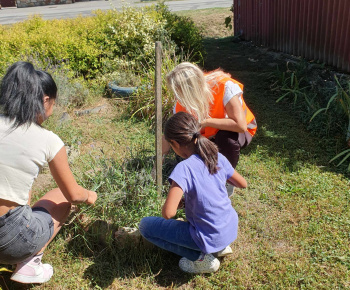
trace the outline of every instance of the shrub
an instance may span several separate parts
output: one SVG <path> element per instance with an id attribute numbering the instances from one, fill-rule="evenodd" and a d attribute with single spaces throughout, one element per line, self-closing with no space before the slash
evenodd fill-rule
<path id="1" fill-rule="evenodd" d="M 143 70 L 140 74 L 140 80 L 141 84 L 138 89 L 130 98 L 128 109 L 127 113 L 134 117 L 149 121 L 154 127 L 155 121 L 155 90 L 154 86 L 155 82 L 155 67 L 154 60 L 144 66 Z M 181 62 L 187 60 L 185 57 L 177 57 L 174 52 L 169 51 L 165 49 L 163 53 L 161 72 L 162 78 L 162 114 L 163 122 L 167 120 L 172 113 L 174 102 L 174 98 L 172 94 L 168 89 L 166 83 L 165 75 Z"/>
<path id="2" fill-rule="evenodd" d="M 199 30 L 189 18 L 178 16 L 170 12 L 164 4 L 137 9 L 124 7 L 120 12 L 114 9 L 106 11 L 95 11 L 93 17 L 79 17 L 74 19 L 44 20 L 39 16 L 34 16 L 29 20 L 9 26 L 4 27 L 0 26 L 0 50 L 2 54 L 0 61 L 0 75 L 4 74 L 8 66 L 19 60 L 28 60 L 37 64 L 37 67 L 42 68 L 52 73 L 58 85 L 63 106 L 83 106 L 90 93 L 87 88 L 94 87 L 98 91 L 112 80 L 117 80 L 123 84 L 134 86 L 139 82 L 141 88 L 132 100 L 130 106 L 130 114 L 152 120 L 154 113 L 154 67 L 155 41 L 162 41 L 165 64 L 162 69 L 163 76 L 173 68 L 178 59 L 183 59 L 185 54 L 188 61 L 199 61 L 203 60 L 203 51 L 202 36 Z M 163 84 L 163 106 L 164 118 L 169 114 L 173 103 L 167 91 L 165 84 Z M 132 84 L 130 80 L 136 80 L 136 84 Z"/>
<path id="3" fill-rule="evenodd" d="M 170 12 L 164 4 L 158 4 L 157 9 L 161 12 L 163 16 L 167 21 L 166 30 L 170 32 L 170 38 L 176 43 L 177 49 L 176 54 L 179 55 L 185 54 L 189 57 L 189 61 L 199 62 L 203 62 L 205 54 L 203 43 L 203 35 L 201 31 L 195 24 L 193 20 L 188 17 L 180 16 Z"/>
<path id="4" fill-rule="evenodd" d="M 34 55 L 44 64 L 49 62 L 66 66 L 71 70 L 87 78 L 92 78 L 101 73 L 112 72 L 119 68 L 121 62 L 126 60 L 135 64 L 141 61 L 148 61 L 154 57 L 154 42 L 159 41 L 174 45 L 170 39 L 172 36 L 178 45 L 198 56 L 202 53 L 201 38 L 198 31 L 191 20 L 175 16 L 164 6 L 153 6 L 142 8 L 125 8 L 120 12 L 114 9 L 106 11 L 95 11 L 93 17 L 79 17 L 72 19 L 50 20 L 44 20 L 39 16 L 35 16 L 28 20 L 6 27 L 0 26 L 0 48 L 2 55 L 0 62 L 0 74 L 3 74 L 7 67 L 15 61 Z"/>
<path id="5" fill-rule="evenodd" d="M 2 29 L 0 35 L 0 43 L 1 51 L 9 52 L 10 56 L 4 57 L 0 60 L 0 64 L 2 71 L 11 63 L 15 61 L 24 59 L 35 56 L 36 59 L 45 65 L 56 64 L 67 67 L 71 70 L 86 75 L 88 71 L 93 74 L 95 71 L 92 69 L 97 66 L 96 61 L 100 54 L 100 49 L 87 40 L 86 35 L 93 25 L 93 18 L 82 18 L 62 20 L 44 20 L 38 16 L 34 17 L 21 23 L 17 23 L 5 29 Z"/>

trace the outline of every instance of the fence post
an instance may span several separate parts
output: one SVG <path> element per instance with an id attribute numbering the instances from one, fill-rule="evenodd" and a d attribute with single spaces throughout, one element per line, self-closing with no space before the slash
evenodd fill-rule
<path id="1" fill-rule="evenodd" d="M 155 140 L 156 154 L 156 177 L 157 191 L 158 195 L 161 195 L 162 189 L 162 94 L 162 79 L 161 75 L 162 61 L 162 49 L 161 42 L 157 41 L 155 44 L 155 55 L 156 53 L 155 62 L 155 95 L 156 117 L 156 136 Z"/>

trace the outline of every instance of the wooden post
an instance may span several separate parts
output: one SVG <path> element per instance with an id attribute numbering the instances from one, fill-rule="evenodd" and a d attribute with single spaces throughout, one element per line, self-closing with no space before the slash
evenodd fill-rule
<path id="1" fill-rule="evenodd" d="M 157 189 L 158 195 L 161 195 L 162 189 L 162 94 L 162 79 L 161 75 L 162 61 L 162 49 L 161 42 L 157 41 L 155 44 L 155 52 L 156 56 L 155 60 L 155 96 L 156 118 L 156 136 L 155 140 L 156 154 L 156 177 Z"/>

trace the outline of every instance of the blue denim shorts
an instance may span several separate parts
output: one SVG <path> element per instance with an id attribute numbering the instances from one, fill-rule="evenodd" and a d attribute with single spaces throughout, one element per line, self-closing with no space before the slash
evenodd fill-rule
<path id="1" fill-rule="evenodd" d="M 54 228 L 54 224 L 51 216 L 46 209 L 40 207 L 32 208 L 28 205 L 20 206 L 10 210 L 7 214 L 0 217 L 0 263 L 7 264 L 15 264 L 24 260 L 29 257 L 34 255 L 39 252 L 50 239 L 53 233 Z"/>

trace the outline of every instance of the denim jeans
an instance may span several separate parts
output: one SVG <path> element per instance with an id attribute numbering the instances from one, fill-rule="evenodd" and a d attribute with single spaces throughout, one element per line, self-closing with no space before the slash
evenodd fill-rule
<path id="1" fill-rule="evenodd" d="M 195 243 L 192 238 L 190 234 L 189 227 L 190 226 L 188 222 L 180 221 L 172 219 L 167 220 L 163 218 L 159 217 L 146 217 L 141 220 L 139 225 L 139 229 L 142 236 L 147 240 L 154 244 L 163 249 L 174 253 L 180 256 L 185 257 L 190 260 L 194 261 L 198 259 L 201 253 L 201 251 Z"/>
<path id="2" fill-rule="evenodd" d="M 25 259 L 38 253 L 50 239 L 53 233 L 54 225 L 51 217 L 46 209 L 38 207 L 32 209 L 28 204 L 23 206 L 19 206 L 11 210 L 6 214 L 0 217 L 0 263 L 9 264 L 15 264 L 25 260 Z"/>

